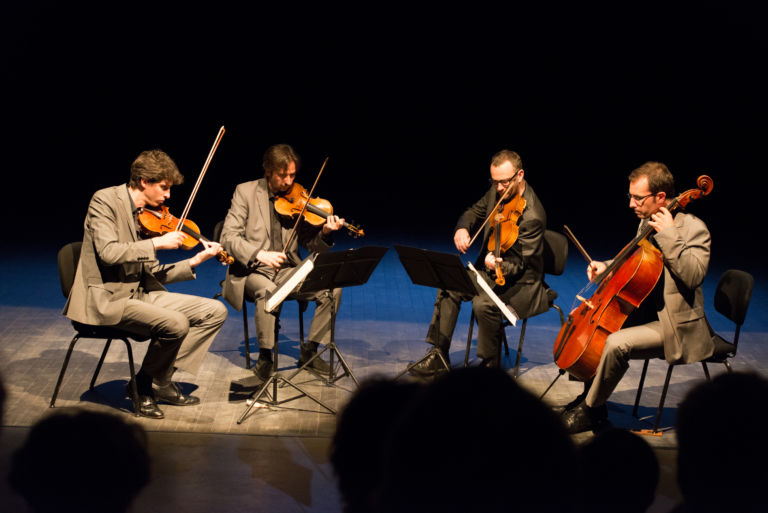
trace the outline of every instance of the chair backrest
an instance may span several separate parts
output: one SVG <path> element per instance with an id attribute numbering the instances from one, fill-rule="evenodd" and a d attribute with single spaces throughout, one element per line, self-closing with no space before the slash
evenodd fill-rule
<path id="1" fill-rule="evenodd" d="M 566 237 L 561 233 L 550 230 L 545 230 L 544 237 L 544 247 L 543 251 L 544 269 L 544 274 L 557 275 L 562 275 L 564 271 L 567 259 L 568 251 L 568 242 Z"/>
<path id="2" fill-rule="evenodd" d="M 743 271 L 731 269 L 724 272 L 719 279 L 714 298 L 714 303 L 715 309 L 740 327 L 744 322 L 746 314 L 750 301 L 754 283 L 754 279 L 752 275 Z"/>
<path id="3" fill-rule="evenodd" d="M 61 289 L 65 298 L 68 298 L 74 281 L 76 271 L 80 256 L 82 245 L 82 241 L 70 243 L 61 248 L 58 254 L 58 267 Z"/>
<path id="4" fill-rule="evenodd" d="M 220 239 L 223 228 L 224 222 L 224 220 L 217 222 L 214 228 L 212 241 L 215 242 L 220 242 Z"/>

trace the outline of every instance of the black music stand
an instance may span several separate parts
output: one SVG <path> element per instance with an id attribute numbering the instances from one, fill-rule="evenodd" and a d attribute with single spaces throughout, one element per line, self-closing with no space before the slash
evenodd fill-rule
<path id="1" fill-rule="evenodd" d="M 414 284 L 437 288 L 445 294 L 449 291 L 457 292 L 472 297 L 478 294 L 477 288 L 471 279 L 467 270 L 458 255 L 438 252 L 411 247 L 394 245 L 403 266 Z M 420 359 L 410 365 L 393 379 L 397 380 L 414 367 L 436 353 L 446 370 L 450 370 L 450 366 L 437 346 L 435 346 Z M 435 307 L 438 331 L 440 324 L 440 300 L 444 295 L 439 295 L 435 302 Z"/>
<path id="2" fill-rule="evenodd" d="M 252 392 L 247 400 L 247 408 L 237 420 L 237 424 L 241 424 L 255 404 L 259 402 L 274 406 L 306 396 L 333 414 L 336 414 L 335 410 L 297 385 L 278 373 L 279 341 L 279 329 L 278 306 L 282 303 L 282 299 L 270 312 L 275 316 L 275 335 L 272 366 L 269 377 L 256 391 Z M 311 255 L 298 266 L 293 268 L 286 277 L 284 283 L 270 295 L 282 295 L 284 300 L 296 289 L 298 284 L 292 282 L 291 277 L 309 261 L 316 259 L 316 255 Z M 298 391 L 301 395 L 278 401 L 278 389 L 285 385 L 289 385 Z M 262 396 L 269 393 L 270 385 L 272 388 L 271 399 L 264 401 L 258 401 Z M 280 290 L 285 287 L 291 290 Z"/>
<path id="3" fill-rule="evenodd" d="M 292 379 L 302 370 L 310 371 L 329 385 L 348 375 L 359 387 L 359 382 L 351 370 L 335 342 L 335 323 L 336 319 L 335 302 L 333 298 L 333 289 L 360 285 L 365 284 L 387 250 L 386 247 L 368 246 L 360 248 L 336 252 L 325 252 L 318 255 L 314 262 L 314 267 L 301 285 L 298 291 L 304 293 L 323 291 L 331 300 L 331 315 L 330 340 L 328 344 L 294 372 L 288 379 Z M 313 371 L 308 367 L 313 360 L 327 351 L 330 351 L 330 373 L 327 379 L 323 376 Z M 335 369 L 334 356 L 337 357 L 345 373 L 335 376 Z"/>

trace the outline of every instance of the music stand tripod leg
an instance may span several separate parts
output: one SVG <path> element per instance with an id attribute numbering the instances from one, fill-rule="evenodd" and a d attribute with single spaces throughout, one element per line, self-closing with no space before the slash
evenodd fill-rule
<path id="1" fill-rule="evenodd" d="M 246 401 L 248 406 L 238 419 L 237 424 L 241 424 L 251 410 L 258 401 L 261 396 L 267 393 L 270 385 L 273 387 L 272 398 L 266 403 L 273 406 L 281 404 L 277 397 L 278 391 L 278 382 L 289 385 L 299 391 L 302 395 L 290 398 L 290 400 L 297 399 L 303 396 L 307 397 L 315 402 L 333 414 L 337 412 L 328 406 L 319 399 L 302 389 L 287 379 L 278 374 L 279 338 L 279 319 L 275 313 L 272 314 L 275 316 L 275 330 L 272 369 L 269 377 L 258 390 L 253 392 Z"/>

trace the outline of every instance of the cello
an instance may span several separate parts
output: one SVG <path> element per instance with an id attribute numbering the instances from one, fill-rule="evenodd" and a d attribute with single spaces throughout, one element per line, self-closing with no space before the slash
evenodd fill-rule
<path id="1" fill-rule="evenodd" d="M 649 224 L 628 244 L 619 253 L 601 274 L 593 279 L 598 289 L 587 299 L 577 296 L 582 302 L 568 316 L 555 341 L 553 355 L 557 366 L 581 381 L 587 381 L 595 375 L 607 337 L 620 329 L 631 312 L 641 304 L 654 288 L 663 271 L 664 263 L 660 250 L 653 245 L 649 239 L 654 230 Z M 697 179 L 697 188 L 686 191 L 672 200 L 666 208 L 671 212 L 686 207 L 690 201 L 709 194 L 713 187 L 712 179 L 705 174 Z"/>

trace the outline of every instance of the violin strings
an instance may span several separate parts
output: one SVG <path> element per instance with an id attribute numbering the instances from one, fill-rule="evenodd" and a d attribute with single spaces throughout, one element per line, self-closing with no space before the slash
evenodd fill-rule
<path id="1" fill-rule="evenodd" d="M 299 222 L 302 220 L 304 212 L 306 210 L 313 193 L 321 175 L 328 161 L 328 157 L 326 157 L 320 169 L 311 189 L 308 194 L 307 200 L 305 201 L 304 205 L 295 222 L 288 240 L 284 246 L 282 252 L 285 253 L 292 242 L 293 242 Z"/>

